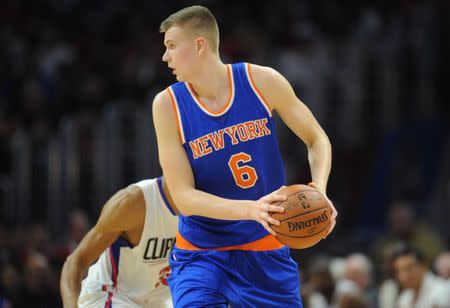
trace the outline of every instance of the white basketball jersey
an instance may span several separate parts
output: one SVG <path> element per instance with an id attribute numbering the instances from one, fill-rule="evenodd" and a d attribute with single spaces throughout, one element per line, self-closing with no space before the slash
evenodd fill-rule
<path id="1" fill-rule="evenodd" d="M 89 302 L 93 294 L 100 307 L 109 307 L 108 303 L 123 303 L 119 306 L 130 307 L 136 306 L 143 307 L 158 307 L 155 303 L 170 299 L 170 295 L 166 279 L 170 273 L 168 262 L 168 256 L 175 242 L 175 238 L 178 225 L 178 218 L 173 211 L 163 191 L 161 179 L 144 180 L 135 184 L 141 188 L 145 197 L 146 208 L 145 223 L 139 244 L 133 248 L 122 236 L 116 240 L 107 250 L 103 252 L 98 261 L 89 268 L 88 276 L 82 281 L 82 289 L 78 302 L 81 307 L 84 301 Z M 99 293 L 105 298 L 98 298 Z M 118 297 L 115 302 L 114 296 Z M 83 305 L 90 308 L 90 305 Z"/>

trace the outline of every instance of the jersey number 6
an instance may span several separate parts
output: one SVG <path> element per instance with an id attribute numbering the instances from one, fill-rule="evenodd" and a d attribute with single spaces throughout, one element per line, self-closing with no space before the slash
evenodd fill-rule
<path id="1" fill-rule="evenodd" d="M 231 156 L 228 164 L 236 184 L 238 186 L 244 189 L 246 189 L 254 186 L 258 178 L 256 171 L 254 168 L 247 165 L 243 165 L 239 166 L 240 163 L 247 163 L 253 160 L 252 159 L 251 156 L 243 152 L 241 152 Z"/>

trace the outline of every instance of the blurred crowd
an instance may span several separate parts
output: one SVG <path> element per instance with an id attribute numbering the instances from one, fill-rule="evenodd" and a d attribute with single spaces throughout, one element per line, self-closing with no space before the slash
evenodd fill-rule
<path id="1" fill-rule="evenodd" d="M 450 256 L 449 252 L 444 252 L 438 255 L 435 262 L 429 266 L 418 251 L 410 248 L 403 243 L 398 243 L 385 249 L 386 254 L 383 259 L 378 272 L 373 261 L 368 255 L 361 253 L 353 253 L 344 257 L 332 257 L 320 256 L 306 266 L 302 291 L 302 296 L 305 307 L 318 308 L 340 307 L 344 308 L 370 308 L 374 307 L 393 308 L 432 307 L 450 307 L 450 287 L 449 266 Z"/>
<path id="2" fill-rule="evenodd" d="M 450 307 L 450 252 L 439 235 L 434 232 L 430 226 L 416 217 L 409 206 L 401 201 L 393 204 L 387 216 L 389 226 L 385 233 L 381 234 L 376 241 L 371 244 L 369 250 L 364 252 L 356 250 L 341 256 L 318 254 L 308 259 L 302 271 L 302 295 L 305 302 L 305 307 L 316 308 L 341 307 L 356 308 L 402 308 L 415 307 L 419 308 L 432 307 Z"/>
<path id="3" fill-rule="evenodd" d="M 446 299 L 441 290 L 449 289 L 450 191 L 449 91 L 446 80 L 450 65 L 450 4 L 445 0 L 360 1 L 298 0 L 260 2 L 254 6 L 235 1 L 204 0 L 197 2 L 210 8 L 218 19 L 221 36 L 221 53 L 225 63 L 244 61 L 275 67 L 290 81 L 299 97 L 309 106 L 330 137 L 333 147 L 333 172 L 330 178 L 329 194 L 341 214 L 333 236 L 309 250 L 293 252 L 293 257 L 300 263 L 304 307 L 397 307 L 409 307 L 412 298 L 438 302 Z M 94 184 L 113 178 L 106 172 L 105 179 L 94 173 L 103 156 L 96 160 L 94 139 L 97 126 L 114 113 L 109 110 L 120 100 L 145 115 L 155 94 L 175 81 L 161 61 L 163 51 L 162 36 L 158 32 L 159 23 L 171 13 L 192 3 L 188 1 L 153 1 L 4 0 L 0 6 L 0 307 L 60 307 L 58 281 L 62 263 L 96 219 L 99 208 L 112 192 L 142 178 L 125 167 L 117 173 L 118 180 L 98 198 L 93 198 Z M 62 215 L 49 218 L 53 187 L 44 178 L 51 178 L 51 161 L 46 156 L 68 122 L 79 128 L 72 139 L 61 139 L 61 156 L 79 159 L 64 175 L 77 174 L 77 184 L 62 192 L 68 202 L 52 201 L 65 210 Z M 287 169 L 288 183 L 306 183 L 310 179 L 306 151 L 293 140 L 297 138 L 280 124 L 278 134 Z M 16 174 L 25 168 L 29 168 L 29 193 L 23 193 Z M 125 119 L 120 135 L 104 138 L 129 140 L 132 121 Z M 124 165 L 129 166 L 141 150 L 130 150 L 121 157 Z M 18 146 L 24 140 L 30 141 L 25 158 L 17 159 Z M 28 215 L 10 215 L 12 210 L 26 206 Z M 159 176 L 158 168 L 145 172 L 145 177 Z M 117 148 L 108 149 L 107 156 L 120 152 Z M 146 122 L 152 123 L 150 111 Z M 150 158 L 157 162 L 156 153 Z M 104 167 L 110 170 L 118 165 Z"/>
<path id="4" fill-rule="evenodd" d="M 52 241 L 46 225 L 39 223 L 34 223 L 24 228 L 6 228 L 0 224 L 0 307 L 49 307 L 62 307 L 59 290 L 59 282 L 61 270 L 64 262 L 67 257 L 77 246 L 91 226 L 86 213 L 81 210 L 73 210 L 69 215 L 64 239 L 57 243 Z"/>

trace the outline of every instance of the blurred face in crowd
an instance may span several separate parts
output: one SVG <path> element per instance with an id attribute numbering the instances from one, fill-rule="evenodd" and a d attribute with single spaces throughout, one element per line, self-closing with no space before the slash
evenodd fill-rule
<path id="1" fill-rule="evenodd" d="M 436 271 L 439 276 L 444 279 L 449 280 L 450 280 L 450 252 L 444 252 L 437 257 L 435 265 Z"/>
<path id="2" fill-rule="evenodd" d="M 370 274 L 356 267 L 349 265 L 347 265 L 345 271 L 345 277 L 350 280 L 356 283 L 360 289 L 361 288 L 363 290 L 367 288 L 370 284 Z"/>
<path id="3" fill-rule="evenodd" d="M 71 213 L 69 226 L 70 226 L 69 232 L 70 234 L 71 240 L 75 241 L 78 244 L 82 239 L 87 232 L 89 227 L 88 222 L 88 220 L 84 212 L 79 211 L 75 211 Z"/>
<path id="4" fill-rule="evenodd" d="M 196 37 L 188 27 L 173 26 L 165 32 L 164 43 L 166 50 L 163 55 L 162 60 L 167 63 L 168 67 L 173 70 L 173 73 L 176 77 L 178 81 L 183 81 L 188 82 L 192 80 L 195 73 L 199 68 L 199 61 L 206 51 L 207 53 L 206 40 L 202 37 Z"/>
<path id="5" fill-rule="evenodd" d="M 37 253 L 35 253 L 30 255 L 26 261 L 25 268 L 24 277 L 25 283 L 28 288 L 32 290 L 38 290 L 42 291 L 45 287 L 48 281 L 49 269 L 48 261 L 44 255 Z"/>
<path id="6" fill-rule="evenodd" d="M 397 258 L 394 263 L 396 275 L 396 277 L 400 284 L 404 288 L 409 288 L 417 290 L 420 286 L 423 278 L 427 271 L 426 266 L 418 261 L 413 255 L 405 255 Z"/>
<path id="7" fill-rule="evenodd" d="M 10 293 L 20 291 L 20 288 L 21 280 L 19 272 L 11 265 L 5 265 L 1 273 L 1 278 L 0 282 L 4 289 L 10 294 Z"/>
<path id="8" fill-rule="evenodd" d="M 414 216 L 413 212 L 407 205 L 400 203 L 394 205 L 390 211 L 389 215 L 389 219 L 390 227 L 393 233 L 401 238 L 405 238 L 409 236 L 413 230 L 414 224 Z"/>

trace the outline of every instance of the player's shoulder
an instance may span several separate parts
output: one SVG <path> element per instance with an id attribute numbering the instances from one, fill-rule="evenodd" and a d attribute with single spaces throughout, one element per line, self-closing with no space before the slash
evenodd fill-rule
<path id="1" fill-rule="evenodd" d="M 152 105 L 152 111 L 154 119 L 166 118 L 171 114 L 171 108 L 172 110 L 170 94 L 168 89 L 164 89 L 155 95 Z M 158 116 L 155 118 L 155 114 L 156 115 Z"/>
<path id="2" fill-rule="evenodd" d="M 288 93 L 290 88 L 291 88 L 289 82 L 278 71 L 271 67 L 266 66 L 262 66 L 254 64 L 249 64 L 249 72 L 251 80 L 255 87 L 261 92 L 263 97 L 265 98 L 271 109 L 277 109 L 277 105 L 280 101 L 280 95 L 283 95 L 283 93 Z"/>
<path id="3" fill-rule="evenodd" d="M 274 96 L 280 89 L 283 89 L 288 83 L 287 81 L 278 71 L 271 67 L 258 65 L 254 64 L 248 64 L 248 69 L 251 80 L 258 89 L 262 92 L 264 96 L 271 96 L 271 92 L 274 92 Z M 268 103 L 272 105 L 270 101 Z"/>
<path id="4" fill-rule="evenodd" d="M 247 63 L 249 71 L 253 79 L 259 80 L 262 81 L 271 81 L 274 79 L 279 78 L 282 76 L 281 75 L 278 71 L 273 68 L 268 66 L 264 66 L 251 63 Z"/>
<path id="5" fill-rule="evenodd" d="M 167 103 L 170 102 L 170 94 L 168 93 L 168 89 L 164 89 L 156 94 L 153 100 L 153 106 L 158 105 L 162 105 Z"/>
<path id="6" fill-rule="evenodd" d="M 177 82 L 172 84 L 163 90 L 162 90 L 155 95 L 153 102 L 153 104 L 159 104 L 167 102 L 170 102 L 173 91 L 177 89 L 177 88 L 184 87 L 184 83 L 182 82 Z"/>
<path id="7" fill-rule="evenodd" d="M 97 228 L 105 230 L 117 229 L 126 230 L 133 228 L 142 220 L 146 207 L 144 194 L 141 188 L 135 185 L 131 185 L 116 192 L 104 206 L 102 210 L 97 224 Z"/>
<path id="8" fill-rule="evenodd" d="M 155 185 L 157 185 L 157 180 L 155 179 L 145 179 L 130 185 L 129 187 L 132 188 L 132 187 L 136 187 L 138 188 L 145 194 L 146 191 L 148 191 L 152 190 Z"/>
<path id="9" fill-rule="evenodd" d="M 136 184 L 132 184 L 127 187 L 122 189 L 116 194 L 118 198 L 119 202 L 117 202 L 115 210 L 121 212 L 128 212 L 139 211 L 145 208 L 145 200 L 143 188 L 144 186 L 140 186 Z"/>
<path id="10" fill-rule="evenodd" d="M 175 103 L 175 94 L 181 87 L 185 87 L 184 83 L 180 82 L 177 82 L 156 94 L 153 101 L 152 107 L 154 112 L 161 112 L 165 114 L 166 114 L 169 109 L 173 108 L 173 104 Z"/>

